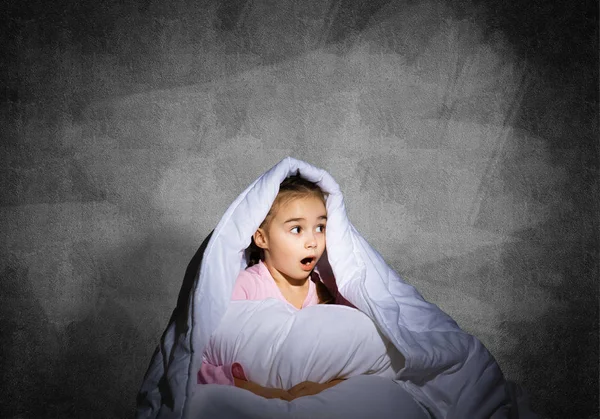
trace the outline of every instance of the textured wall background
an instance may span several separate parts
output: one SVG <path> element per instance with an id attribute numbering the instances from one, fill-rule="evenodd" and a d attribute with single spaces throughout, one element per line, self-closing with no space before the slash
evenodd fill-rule
<path id="1" fill-rule="evenodd" d="M 187 263 L 235 197 L 259 175 L 289 154 L 328 170 L 341 185 L 351 221 L 394 268 L 490 348 L 507 376 L 527 388 L 534 408 L 546 418 L 589 418 L 598 416 L 598 61 L 597 2 L 489 1 L 477 3 L 430 1 L 224 1 L 50 2 L 3 2 L 1 133 L 2 137 L 0 206 L 2 239 L 0 296 L 1 346 L 0 416 L 12 418 L 71 417 L 131 417 L 139 384 L 175 303 Z"/>

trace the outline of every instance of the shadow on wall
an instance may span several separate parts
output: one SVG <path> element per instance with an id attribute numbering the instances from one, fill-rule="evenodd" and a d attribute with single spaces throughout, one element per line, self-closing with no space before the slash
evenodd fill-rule
<path id="1" fill-rule="evenodd" d="M 56 382 L 61 383 L 59 403 L 57 407 L 59 417 L 125 417 L 131 415 L 131 382 L 136 373 L 133 363 L 141 341 L 141 335 L 136 329 L 123 306 L 117 302 L 101 297 L 97 302 L 97 310 L 80 321 L 72 322 L 64 333 L 63 352 L 55 366 L 61 378 Z"/>
<path id="2" fill-rule="evenodd" d="M 64 326 L 52 324 L 37 299 L 28 267 L 14 256 L 2 259 L 9 261 L 2 270 L 0 285 L 0 313 L 2 345 L 0 352 L 0 366 L 3 372 L 2 392 L 0 392 L 0 417 L 13 418 L 115 418 L 132 417 L 135 409 L 135 397 L 152 354 L 147 348 L 153 348 L 158 341 L 157 330 L 163 331 L 166 322 L 161 304 L 173 307 L 175 303 L 164 296 L 169 293 L 158 291 L 167 287 L 145 287 L 139 283 L 153 277 L 155 281 L 165 282 L 165 278 L 157 276 L 153 247 L 155 242 L 170 243 L 183 238 L 175 235 L 171 237 L 147 237 L 145 242 L 135 247 L 114 248 L 102 261 L 96 260 L 95 274 L 100 277 L 99 292 L 84 315 Z M 126 282 L 138 289 L 138 295 L 127 292 Z M 180 276 L 171 280 L 178 285 L 181 280 Z M 108 263 L 111 268 L 103 269 Z"/>
<path id="3" fill-rule="evenodd" d="M 57 399 L 60 392 L 60 384 L 54 379 L 56 371 L 55 363 L 61 340 L 34 295 L 32 285 L 28 278 L 29 268 L 14 256 L 6 257 L 1 258 L 6 261 L 0 276 L 0 317 L 2 346 L 0 344 L 0 366 L 2 373 L 2 379 L 0 397 L 0 416 L 5 418 L 18 417 L 42 417 L 47 408 L 48 401 Z"/>
<path id="4" fill-rule="evenodd" d="M 517 3 L 497 2 L 501 12 L 497 18 L 506 26 L 519 29 L 504 31 L 519 44 L 519 51 L 531 61 L 532 83 L 525 95 L 514 125 L 543 138 L 542 147 L 530 150 L 523 141 L 517 144 L 515 151 L 502 165 L 501 181 L 511 193 L 526 195 L 529 202 L 543 209 L 548 218 L 542 223 L 510 233 L 520 241 L 504 245 L 501 256 L 502 264 L 513 279 L 514 295 L 523 300 L 536 301 L 535 295 L 548 295 L 548 300 L 539 302 L 548 308 L 539 319 L 519 320 L 508 318 L 501 325 L 501 331 L 515 335 L 519 343 L 506 355 L 515 360 L 536 411 L 548 418 L 585 418 L 598 417 L 599 377 L 598 360 L 598 294 L 599 258 L 597 197 L 598 185 L 598 91 L 597 87 L 598 67 L 590 65 L 597 60 L 598 43 L 597 4 L 586 2 L 576 11 L 563 3 L 553 3 L 549 10 L 538 9 L 536 2 L 529 2 L 523 10 Z M 550 170 L 545 173 L 535 173 L 535 156 L 541 149 L 548 153 Z M 536 18 L 525 24 L 521 21 L 528 15 Z M 488 219 L 488 227 L 494 223 Z"/>
<path id="5" fill-rule="evenodd" d="M 173 323 L 175 330 L 173 335 L 176 342 L 190 327 L 187 323 L 191 292 L 199 272 L 204 253 L 214 230 L 205 238 L 187 266 L 179 293 L 176 306 L 169 320 L 168 325 L 164 329 L 163 335 L 151 358 L 138 393 L 136 403 L 139 414 L 146 409 L 151 409 L 155 404 L 168 406 L 172 408 L 174 401 L 173 393 L 165 380 L 165 368 L 170 367 L 164 364 L 163 344 L 168 345 L 167 351 L 173 346 L 173 340 L 165 337 Z M 174 352 L 169 355 L 169 361 L 174 356 Z M 159 394 L 153 394 L 157 390 Z"/>
<path id="6" fill-rule="evenodd" d="M 593 246 L 568 243 L 563 247 L 555 244 L 523 241 L 482 248 L 462 256 L 448 258 L 407 270 L 397 269 L 404 279 L 417 287 L 428 301 L 434 302 L 455 319 L 461 328 L 479 338 L 497 360 L 505 376 L 523 387 L 530 399 L 531 409 L 542 417 L 555 419 L 572 418 L 582 419 L 596 417 L 598 396 L 598 322 L 597 292 L 596 288 L 597 268 L 591 258 Z M 538 227 L 538 233 L 547 234 L 543 229 L 556 228 L 552 220 Z"/>
<path id="7" fill-rule="evenodd" d="M 113 414 L 115 418 L 132 417 L 136 407 L 136 396 L 154 349 L 167 322 L 163 314 L 177 304 L 174 314 L 187 304 L 180 295 L 189 293 L 195 272 L 189 266 L 185 273 L 179 299 L 176 304 L 172 299 L 169 282 L 179 286 L 182 274 L 176 273 L 171 277 L 162 269 L 173 263 L 170 257 L 176 253 L 190 251 L 185 236 L 172 232 L 155 234 L 149 233 L 143 242 L 134 248 L 116 249 L 106 258 L 117 265 L 112 268 L 110 279 L 113 284 L 106 284 L 104 288 L 113 297 L 105 300 L 102 312 L 106 317 L 105 324 L 97 317 L 93 320 L 96 326 L 104 327 L 108 332 L 104 335 L 93 336 L 97 342 L 107 339 L 111 342 L 104 354 L 106 358 L 113 357 L 106 367 L 98 369 L 106 372 L 99 395 L 106 394 L 116 398 L 112 403 L 104 403 L 97 408 L 105 413 L 97 415 L 103 418 Z M 198 251 L 191 261 L 190 266 L 194 264 L 198 256 Z M 85 330 L 79 329 L 80 336 L 85 336 Z M 81 353 L 86 353 L 86 349 L 80 349 Z M 126 318 L 125 324 L 120 322 Z"/>
<path id="8" fill-rule="evenodd" d="M 591 418 L 590 414 L 598 411 L 598 322 L 597 287 L 590 278 L 597 277 L 597 271 L 579 249 L 568 248 L 563 252 L 556 246 L 546 246 L 542 255 L 530 256 L 529 263 L 548 266 L 546 273 L 542 270 L 530 271 L 516 269 L 514 287 L 516 293 L 527 299 L 536 289 L 532 282 L 524 285 L 519 283 L 519 276 L 557 275 L 564 278 L 560 283 L 537 285 L 550 294 L 557 303 L 539 318 L 531 321 L 513 320 L 509 317 L 499 325 L 502 335 L 510 335 L 518 342 L 504 356 L 513 360 L 522 378 L 521 383 L 528 390 L 533 410 L 548 418 Z M 530 252 L 532 246 L 526 243 L 506 247 L 503 253 L 505 266 L 516 266 L 514 262 Z M 570 262 L 561 266 L 556 266 L 556 259 Z"/>
<path id="9" fill-rule="evenodd" d="M 548 307 L 540 318 L 520 320 L 508 317 L 499 325 L 503 335 L 512 335 L 518 342 L 504 355 L 515 362 L 536 411 L 548 418 L 579 418 L 598 417 L 598 290 L 597 283 L 598 273 L 597 244 L 586 228 L 580 213 L 567 216 L 555 213 L 549 220 L 531 229 L 514 233 L 523 241 L 503 245 L 501 264 L 513 280 L 512 286 L 514 298 L 534 302 L 541 295 L 549 295 L 547 300 L 538 302 Z"/>
<path id="10" fill-rule="evenodd" d="M 139 334 L 133 325 L 127 313 L 120 304 L 100 296 L 95 303 L 95 310 L 81 319 L 72 322 L 63 329 L 50 323 L 31 289 L 32 285 L 27 277 L 27 268 L 13 260 L 3 271 L 0 291 L 3 299 L 0 309 L 0 317 L 2 321 L 2 341 L 1 360 L 3 375 L 0 417 L 53 418 L 77 418 L 81 417 L 98 418 L 121 418 L 132 413 L 132 398 L 130 385 L 139 368 L 131 363 L 142 343 Z"/>

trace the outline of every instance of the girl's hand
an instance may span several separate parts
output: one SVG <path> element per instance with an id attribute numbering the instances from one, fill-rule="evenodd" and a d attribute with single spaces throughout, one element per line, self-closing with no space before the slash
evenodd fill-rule
<path id="1" fill-rule="evenodd" d="M 327 383 L 319 383 L 308 381 L 302 382 L 293 387 L 288 390 L 289 394 L 294 398 L 295 398 L 317 394 L 326 389 L 334 386 L 338 384 L 344 380 L 341 379 L 337 379 L 331 381 Z"/>
<path id="2" fill-rule="evenodd" d="M 255 394 L 268 399 L 277 398 L 288 401 L 292 401 L 293 397 L 288 391 L 281 389 L 264 387 L 256 383 L 250 381 L 239 379 L 236 376 L 234 379 L 236 387 L 243 388 L 250 391 Z"/>
<path id="3" fill-rule="evenodd" d="M 258 395 L 268 399 L 276 398 L 284 400 L 289 401 L 293 400 L 293 396 L 287 391 L 282 389 L 274 388 L 270 388 L 259 386 L 252 392 Z"/>

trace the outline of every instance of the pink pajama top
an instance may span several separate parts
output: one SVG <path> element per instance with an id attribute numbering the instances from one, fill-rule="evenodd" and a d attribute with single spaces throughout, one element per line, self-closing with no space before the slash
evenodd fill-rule
<path id="1" fill-rule="evenodd" d="M 232 294 L 232 300 L 262 300 L 268 298 L 275 298 L 286 302 L 297 310 L 299 310 L 287 301 L 281 292 L 266 265 L 261 260 L 259 263 L 248 268 L 240 272 L 236 281 Z M 207 363 L 203 360 L 201 367 L 198 373 L 197 382 L 200 384 L 221 384 L 234 385 L 234 377 L 241 379 L 247 379 L 240 364 L 236 362 L 232 365 L 215 366 Z M 313 305 L 317 305 L 319 302 L 315 284 L 313 280 L 309 280 L 309 289 L 306 297 L 302 305 L 303 308 Z M 316 280 L 320 280 L 317 270 L 313 270 L 312 275 L 317 275 Z"/>

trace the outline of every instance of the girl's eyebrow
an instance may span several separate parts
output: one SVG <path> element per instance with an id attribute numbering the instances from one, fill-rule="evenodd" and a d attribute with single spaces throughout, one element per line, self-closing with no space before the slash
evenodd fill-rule
<path id="1" fill-rule="evenodd" d="M 292 218 L 287 220 L 283 223 L 295 222 L 300 221 L 305 221 L 305 218 Z M 327 217 L 324 215 L 322 215 L 317 218 L 318 220 L 322 220 L 321 219 L 327 220 Z"/>

